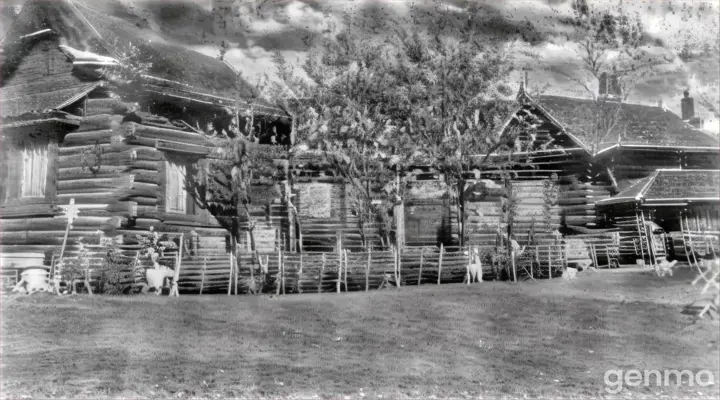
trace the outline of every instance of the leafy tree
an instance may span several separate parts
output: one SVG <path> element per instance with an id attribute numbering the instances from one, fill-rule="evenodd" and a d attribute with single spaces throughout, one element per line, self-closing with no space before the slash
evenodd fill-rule
<path id="1" fill-rule="evenodd" d="M 409 22 L 378 18 L 369 21 L 359 16 L 346 15 L 346 28 L 333 37 L 325 37 L 315 45 L 301 71 L 308 79 L 299 78 L 289 63 L 279 58 L 279 93 L 290 93 L 296 101 L 291 105 L 297 139 L 311 148 L 320 150 L 347 181 L 353 194 L 361 231 L 373 220 L 383 225 L 387 243 L 391 238 L 392 208 L 403 201 L 404 171 L 413 164 L 430 165 L 443 174 L 449 193 L 462 206 L 462 194 L 465 183 L 463 174 L 494 161 L 488 154 L 516 149 L 514 140 L 520 130 L 529 127 L 528 120 L 506 120 L 516 106 L 510 99 L 513 93 L 506 81 L 514 65 L 507 51 L 505 42 L 482 33 L 484 17 L 481 7 L 470 6 L 466 13 L 456 13 L 437 2 L 432 13 L 425 14 L 413 8 Z M 514 129 L 503 129 L 508 122 Z M 512 163 L 507 158 L 502 164 Z"/>
<path id="2" fill-rule="evenodd" d="M 477 178 L 482 169 L 497 168 L 505 179 L 516 164 L 512 157 L 499 159 L 490 155 L 496 153 L 528 150 L 528 144 L 516 140 L 522 131 L 532 134 L 536 121 L 532 116 L 507 118 L 520 107 L 511 97 L 514 93 L 507 80 L 515 67 L 507 37 L 496 38 L 488 34 L 484 28 L 488 16 L 483 8 L 474 3 L 460 16 L 437 2 L 433 11 L 424 21 L 418 16 L 414 16 L 414 22 L 409 31 L 399 33 L 399 64 L 394 71 L 401 88 L 398 92 L 397 107 L 401 130 L 406 129 L 421 145 L 424 159 L 443 174 L 450 195 L 456 202 L 460 214 L 461 245 L 464 241 L 467 214 L 464 205 L 465 178 L 467 173 L 474 170 Z M 430 27 L 424 30 L 418 28 L 422 26 Z"/>
<path id="3" fill-rule="evenodd" d="M 282 158 L 283 147 L 269 148 L 259 146 L 246 140 L 241 134 L 232 138 L 224 137 L 215 139 L 216 151 L 214 156 L 200 163 L 195 174 L 186 177 L 185 181 L 186 189 L 201 208 L 208 210 L 232 235 L 238 242 L 245 233 L 249 231 L 251 251 L 257 252 L 254 231 L 258 221 L 252 216 L 253 201 L 252 196 L 252 186 L 254 178 L 254 171 L 272 166 L 274 158 Z"/>

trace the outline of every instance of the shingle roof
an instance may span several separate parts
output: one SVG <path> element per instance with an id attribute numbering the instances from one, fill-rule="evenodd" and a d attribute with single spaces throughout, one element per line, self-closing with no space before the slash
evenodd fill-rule
<path id="1" fill-rule="evenodd" d="M 660 170 L 649 186 L 644 192 L 643 196 L 645 200 L 662 199 L 716 199 L 720 198 L 720 170 Z"/>
<path id="2" fill-rule="evenodd" d="M 579 139 L 586 147 L 590 148 L 593 142 L 592 135 L 592 125 L 598 121 L 600 115 L 610 115 L 609 120 L 617 122 L 606 137 L 602 138 L 595 152 L 610 148 L 619 143 L 623 145 L 641 145 L 675 147 L 681 146 L 702 147 L 718 147 L 719 143 L 717 139 L 693 128 L 684 122 L 675 114 L 660 107 L 614 102 L 596 102 L 592 100 L 547 95 L 538 97 L 535 101 L 565 128 L 567 132 Z"/>
<path id="3" fill-rule="evenodd" d="M 633 185 L 622 191 L 612 198 L 601 200 L 596 204 L 603 205 L 643 201 L 660 201 L 709 200 L 720 201 L 720 170 L 657 170 L 651 175 L 638 181 Z"/>
<path id="4" fill-rule="evenodd" d="M 244 80 L 225 62 L 179 46 L 164 42 L 160 39 L 152 40 L 146 39 L 153 33 L 140 24 L 121 18 L 104 14 L 93 7 L 93 0 L 31 0 L 24 6 L 13 27 L 12 37 L 22 35 L 38 29 L 51 28 L 62 36 L 71 40 L 71 45 L 76 46 L 80 49 L 99 52 L 103 49 L 109 51 L 113 57 L 127 52 L 130 43 L 139 49 L 141 60 L 153 63 L 146 74 L 169 81 L 162 85 L 163 89 L 174 93 L 179 91 L 191 95 L 204 95 L 215 96 L 228 100 L 251 100 L 263 112 L 285 113 L 275 106 L 255 97 L 252 86 Z"/>
<path id="5" fill-rule="evenodd" d="M 45 29 L 2 43 L 3 48 L 2 71 L 2 87 L 0 87 L 0 116 L 4 119 L 29 113 L 40 113 L 59 108 L 85 95 L 97 86 L 99 82 L 89 82 L 74 75 L 67 74 L 51 81 L 45 80 L 11 80 L 12 75 L 22 59 L 37 45 L 43 41 L 58 40 L 56 35 L 51 29 Z"/>
<path id="6" fill-rule="evenodd" d="M 130 43 L 140 48 L 142 59 L 152 63 L 148 74 L 157 77 L 193 86 L 204 93 L 231 98 L 253 98 L 253 91 L 250 85 L 242 79 L 237 79 L 236 72 L 222 61 L 176 45 L 161 42 L 157 40 L 148 41 L 148 32 L 126 20 L 105 14 L 93 8 L 92 1 L 82 0 L 69 0 L 75 5 L 77 10 L 97 32 L 109 46 L 111 51 L 122 54 L 127 51 Z"/>

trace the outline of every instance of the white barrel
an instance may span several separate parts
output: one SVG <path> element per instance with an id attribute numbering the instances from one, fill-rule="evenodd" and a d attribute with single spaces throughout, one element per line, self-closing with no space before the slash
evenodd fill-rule
<path id="1" fill-rule="evenodd" d="M 21 273 L 21 278 L 27 282 L 27 286 L 26 289 L 29 294 L 36 291 L 49 291 L 50 288 L 48 280 L 49 276 L 49 272 L 44 268 L 30 268 Z"/>

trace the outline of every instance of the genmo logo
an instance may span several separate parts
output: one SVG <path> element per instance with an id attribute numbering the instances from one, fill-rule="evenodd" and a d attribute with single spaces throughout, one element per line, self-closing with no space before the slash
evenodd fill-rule
<path id="1" fill-rule="evenodd" d="M 712 372 L 708 370 L 702 370 L 695 372 L 688 370 L 666 370 L 662 371 L 658 370 L 645 370 L 643 371 L 630 369 L 632 370 L 609 370 L 605 372 L 604 378 L 605 390 L 611 394 L 616 394 L 622 391 L 624 387 L 637 387 L 642 386 L 647 387 L 651 386 L 664 387 L 675 385 L 676 386 L 709 386 L 715 384 L 715 378 Z"/>

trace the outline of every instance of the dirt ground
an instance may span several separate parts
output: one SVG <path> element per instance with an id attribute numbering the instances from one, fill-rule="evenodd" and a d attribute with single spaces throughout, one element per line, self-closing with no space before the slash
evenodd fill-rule
<path id="1" fill-rule="evenodd" d="M 427 285 L 362 293 L 288 295 L 283 297 L 254 296 L 108 297 L 102 296 L 2 295 L 1 398 L 29 398 L 334 398 L 347 399 L 544 397 L 549 398 L 717 398 L 720 375 L 720 331 L 717 321 L 699 320 L 682 313 L 683 306 L 695 300 L 697 289 L 689 284 L 693 276 L 689 270 L 662 279 L 649 272 L 615 271 L 583 272 L 577 279 L 530 282 L 486 282 L 473 285 Z M 604 373 L 612 369 L 665 370 L 711 370 L 716 383 L 710 386 L 626 387 L 614 397 L 605 392 Z"/>

